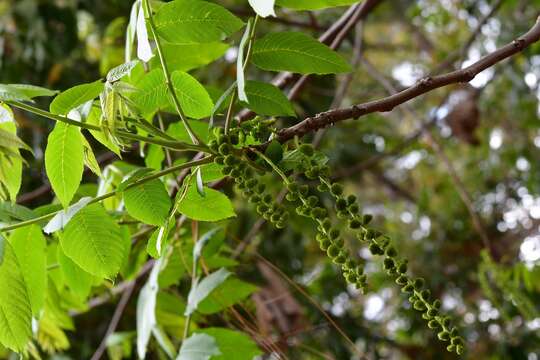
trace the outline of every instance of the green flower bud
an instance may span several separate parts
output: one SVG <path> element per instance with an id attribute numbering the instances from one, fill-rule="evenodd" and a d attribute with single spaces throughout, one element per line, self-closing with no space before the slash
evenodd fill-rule
<path id="1" fill-rule="evenodd" d="M 346 259 L 348 260 L 344 263 L 343 267 L 348 270 L 353 270 L 356 266 L 356 262 L 352 259 Z"/>
<path id="2" fill-rule="evenodd" d="M 427 314 L 432 318 L 438 315 L 438 310 L 432 308 L 428 310 Z"/>
<path id="3" fill-rule="evenodd" d="M 322 192 L 320 193 L 327 191 L 328 187 L 327 188 L 326 184 L 322 183 L 317 186 L 317 191 Z"/>
<path id="4" fill-rule="evenodd" d="M 308 179 L 313 180 L 317 178 L 318 176 L 317 172 L 312 169 L 307 169 L 304 174 Z"/>
<path id="5" fill-rule="evenodd" d="M 448 328 L 451 324 L 451 320 L 447 317 L 445 317 L 442 321 L 442 325 L 446 328 Z"/>
<path id="6" fill-rule="evenodd" d="M 344 211 L 338 211 L 337 214 L 336 214 L 339 219 L 346 219 L 348 218 L 348 214 L 347 212 L 343 210 Z"/>
<path id="7" fill-rule="evenodd" d="M 317 205 L 319 200 L 316 196 L 313 195 L 308 197 L 307 202 L 308 206 L 313 207 Z"/>
<path id="8" fill-rule="evenodd" d="M 246 186 L 252 189 L 255 188 L 256 185 L 257 187 L 258 181 L 255 179 L 251 179 L 246 182 Z"/>
<path id="9" fill-rule="evenodd" d="M 216 156 L 214 159 L 214 163 L 218 164 L 219 165 L 223 165 L 224 163 L 224 157 L 222 156 Z"/>
<path id="10" fill-rule="evenodd" d="M 362 226 L 361 222 L 357 219 L 353 219 L 349 221 L 349 227 L 352 229 L 357 229 L 361 227 Z"/>
<path id="11" fill-rule="evenodd" d="M 331 192 L 334 196 L 338 196 L 342 195 L 343 191 L 343 187 L 342 185 L 338 183 L 335 183 L 331 185 Z"/>
<path id="12" fill-rule="evenodd" d="M 433 308 L 438 309 L 441 307 L 441 301 L 438 299 L 437 299 L 433 302 L 432 306 Z"/>
<path id="13" fill-rule="evenodd" d="M 251 196 L 249 200 L 249 202 L 256 204 L 260 203 L 261 201 L 261 200 L 260 196 L 259 196 L 255 194 L 256 195 Z"/>
<path id="14" fill-rule="evenodd" d="M 384 268 L 386 270 L 393 269 L 395 266 L 394 260 L 391 258 L 385 258 L 383 262 Z"/>
<path id="15" fill-rule="evenodd" d="M 347 259 L 347 257 L 343 251 L 337 256 L 337 257 L 332 260 L 337 264 L 340 265 L 344 264 Z"/>
<path id="16" fill-rule="evenodd" d="M 315 207 L 317 208 L 312 209 L 311 214 L 312 217 L 318 220 L 321 220 L 326 217 L 327 214 L 325 209 L 320 207 Z"/>
<path id="17" fill-rule="evenodd" d="M 447 346 L 446 349 L 447 351 L 452 353 L 453 352 L 456 350 L 456 346 L 452 344 L 451 344 Z"/>
<path id="18" fill-rule="evenodd" d="M 231 134 L 229 138 L 231 143 L 231 144 L 236 145 L 239 143 L 239 136 L 236 134 Z"/>
<path id="19" fill-rule="evenodd" d="M 327 252 L 328 257 L 329 257 L 332 259 L 336 258 L 339 254 L 341 249 L 334 244 L 333 244 L 328 247 Z"/>
<path id="20" fill-rule="evenodd" d="M 451 344 L 456 345 L 462 344 L 463 342 L 463 341 L 460 337 L 456 336 L 455 336 L 451 338 Z"/>
<path id="21" fill-rule="evenodd" d="M 276 223 L 275 224 L 276 228 L 281 229 L 285 228 L 286 226 L 286 222 L 281 220 Z"/>
<path id="22" fill-rule="evenodd" d="M 397 252 L 395 248 L 391 246 L 386 249 L 386 255 L 389 257 L 393 258 L 397 256 Z"/>
<path id="23" fill-rule="evenodd" d="M 359 206 L 356 204 L 352 204 L 348 206 L 348 208 L 349 212 L 355 215 L 359 213 Z"/>
<path id="24" fill-rule="evenodd" d="M 287 188 L 290 193 L 291 192 L 297 192 L 299 187 L 298 188 L 298 184 L 296 182 L 292 182 L 287 185 Z"/>
<path id="25" fill-rule="evenodd" d="M 269 207 L 266 205 L 262 204 L 258 206 L 257 207 L 257 211 L 259 214 L 266 213 L 268 211 Z"/>
<path id="26" fill-rule="evenodd" d="M 320 242 L 320 246 L 321 250 L 326 251 L 332 244 L 331 240 L 327 239 L 324 239 L 324 240 Z"/>
<path id="27" fill-rule="evenodd" d="M 298 195 L 295 193 L 287 193 L 286 198 L 289 202 L 293 202 L 297 200 L 298 200 Z"/>
<path id="28" fill-rule="evenodd" d="M 333 240 L 333 243 L 340 248 L 343 248 L 344 244 L 344 239 L 340 237 L 337 237 L 339 238 Z"/>
<path id="29" fill-rule="evenodd" d="M 429 301 L 431 293 L 430 290 L 426 289 L 422 290 L 420 294 L 421 294 L 422 297 L 425 301 Z"/>
<path id="30" fill-rule="evenodd" d="M 403 263 L 399 264 L 398 268 L 398 272 L 401 274 L 403 274 L 407 272 L 407 263 Z"/>
<path id="31" fill-rule="evenodd" d="M 340 231 L 338 229 L 334 228 L 333 228 L 329 231 L 329 235 L 330 239 L 334 240 L 338 238 L 340 234 Z"/>
<path id="32" fill-rule="evenodd" d="M 439 323 L 434 319 L 433 319 L 428 322 L 428 327 L 431 329 L 437 329 L 439 327 Z"/>
<path id="33" fill-rule="evenodd" d="M 229 145 L 224 143 L 220 145 L 218 150 L 220 154 L 225 156 L 226 155 L 230 154 L 231 150 Z"/>
<path id="34" fill-rule="evenodd" d="M 352 195 L 348 195 L 347 200 L 347 204 L 350 205 L 354 204 L 355 203 L 357 199 L 356 196 L 351 194 Z"/>
<path id="35" fill-rule="evenodd" d="M 464 346 L 462 345 L 456 345 L 456 354 L 461 355 L 464 353 Z"/>
<path id="36" fill-rule="evenodd" d="M 308 194 L 309 190 L 309 189 L 308 185 L 302 185 L 299 187 L 299 191 L 302 196 L 306 196 Z"/>
<path id="37" fill-rule="evenodd" d="M 234 169 L 232 168 L 234 167 L 228 166 L 224 166 L 222 169 L 222 173 L 225 175 L 230 175 Z"/>
<path id="38" fill-rule="evenodd" d="M 241 176 L 241 171 L 239 169 L 233 168 L 233 169 L 230 174 L 231 176 L 236 178 L 237 177 Z"/>
<path id="39" fill-rule="evenodd" d="M 400 276 L 395 280 L 396 284 L 397 284 L 401 286 L 406 285 L 408 282 L 408 280 L 406 276 L 402 275 Z"/>
<path id="40" fill-rule="evenodd" d="M 448 341 L 450 337 L 450 335 L 448 331 L 442 331 L 437 334 L 439 340 L 444 341 Z"/>
<path id="41" fill-rule="evenodd" d="M 370 214 L 364 214 L 362 218 L 362 222 L 364 226 L 368 225 L 371 221 L 373 218 L 374 217 Z"/>
<path id="42" fill-rule="evenodd" d="M 425 282 L 423 278 L 418 278 L 414 280 L 414 286 L 416 290 L 419 290 L 424 286 Z"/>
<path id="43" fill-rule="evenodd" d="M 346 199 L 340 198 L 336 200 L 336 204 L 335 206 L 337 210 L 342 211 L 346 209 L 347 205 Z"/>
<path id="44" fill-rule="evenodd" d="M 265 194 L 262 199 L 264 203 L 269 205 L 270 204 L 273 202 L 273 198 L 271 194 Z"/>
<path id="45" fill-rule="evenodd" d="M 412 293 L 414 290 L 414 286 L 412 284 L 408 284 L 406 285 L 402 288 L 402 292 L 407 293 Z"/>
<path id="46" fill-rule="evenodd" d="M 322 222 L 322 226 L 325 231 L 329 231 L 331 227 L 331 222 L 328 218 L 326 219 Z"/>
<path id="47" fill-rule="evenodd" d="M 261 194 L 265 191 L 266 187 L 266 185 L 262 183 L 261 183 L 259 184 L 258 184 L 255 190 L 257 193 Z"/>
<path id="48" fill-rule="evenodd" d="M 237 159 L 232 155 L 226 155 L 224 159 L 224 164 L 230 166 L 232 166 L 236 164 L 237 163 Z"/>
<path id="49" fill-rule="evenodd" d="M 280 221 L 280 217 L 281 218 L 279 214 L 274 214 L 276 213 L 272 214 L 270 219 L 272 223 L 278 223 L 276 222 Z"/>
<path id="50" fill-rule="evenodd" d="M 425 304 L 420 300 L 416 300 L 418 301 L 415 301 L 413 306 L 415 310 L 420 311 L 424 311 L 426 309 Z"/>
<path id="51" fill-rule="evenodd" d="M 371 243 L 369 246 L 369 251 L 374 255 L 380 255 L 384 254 L 384 252 L 380 246 L 374 243 Z"/>
<path id="52" fill-rule="evenodd" d="M 210 150 L 214 152 L 218 152 L 219 146 L 218 142 L 216 140 L 212 140 L 208 143 L 208 148 L 209 146 Z"/>

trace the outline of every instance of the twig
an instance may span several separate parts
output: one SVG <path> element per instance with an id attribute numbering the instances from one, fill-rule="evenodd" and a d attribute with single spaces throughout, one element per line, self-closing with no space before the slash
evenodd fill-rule
<path id="1" fill-rule="evenodd" d="M 116 329 L 126 307 L 133 292 L 135 286 L 135 282 L 132 282 L 124 291 L 120 299 L 112 317 L 108 327 L 102 340 L 99 346 L 91 358 L 91 360 L 99 360 L 103 355 L 106 349 L 107 345 L 107 340 L 110 335 L 114 333 Z"/>
<path id="2" fill-rule="evenodd" d="M 432 77 L 428 76 L 422 79 L 412 86 L 402 91 L 384 98 L 357 105 L 351 107 L 327 111 L 305 119 L 296 125 L 280 130 L 277 137 L 281 142 L 288 141 L 296 136 L 300 137 L 343 120 L 350 119 L 357 119 L 368 114 L 376 112 L 387 112 L 392 110 L 397 106 L 428 92 L 451 84 L 471 81 L 477 74 L 509 57 L 518 53 L 533 43 L 537 42 L 540 38 L 540 21 L 537 19 L 536 23 L 527 33 L 508 44 L 485 56 L 478 61 L 463 69 Z"/>

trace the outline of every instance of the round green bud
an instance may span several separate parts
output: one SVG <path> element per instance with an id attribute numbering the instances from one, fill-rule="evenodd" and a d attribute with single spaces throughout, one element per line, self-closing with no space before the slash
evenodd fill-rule
<path id="1" fill-rule="evenodd" d="M 383 262 L 384 269 L 386 270 L 393 269 L 395 267 L 395 263 L 393 259 L 391 258 L 385 258 Z"/>
<path id="2" fill-rule="evenodd" d="M 456 354 L 461 355 L 464 353 L 464 346 L 462 345 L 456 345 Z"/>
<path id="3" fill-rule="evenodd" d="M 414 281 L 414 286 L 416 290 L 419 290 L 424 286 L 425 282 L 423 278 L 416 278 Z"/>
<path id="4" fill-rule="evenodd" d="M 459 336 L 458 329 L 455 327 L 453 327 L 450 332 L 451 336 L 453 337 L 457 337 Z"/>
<path id="5" fill-rule="evenodd" d="M 224 157 L 222 156 L 216 156 L 214 159 L 214 163 L 218 164 L 219 165 L 223 165 L 224 163 Z"/>
<path id="6" fill-rule="evenodd" d="M 261 194 L 265 191 L 266 187 L 266 185 L 262 183 L 261 183 L 259 184 L 258 184 L 255 190 L 257 193 Z"/>
<path id="7" fill-rule="evenodd" d="M 312 169 L 309 169 L 305 171 L 304 174 L 307 179 L 313 180 L 317 178 L 318 177 L 318 173 Z"/>
<path id="8" fill-rule="evenodd" d="M 352 270 L 356 268 L 356 262 L 352 259 L 349 258 L 344 264 L 343 267 L 348 270 Z"/>
<path id="9" fill-rule="evenodd" d="M 371 221 L 373 218 L 374 217 L 370 214 L 364 214 L 362 218 L 362 222 L 364 226 L 368 225 Z"/>
<path id="10" fill-rule="evenodd" d="M 243 184 L 245 188 L 245 180 L 242 176 L 238 176 L 240 177 L 235 178 L 235 182 L 238 184 Z"/>
<path id="11" fill-rule="evenodd" d="M 346 219 L 348 218 L 348 214 L 347 212 L 343 210 L 344 211 L 337 211 L 336 215 L 337 215 L 338 218 L 344 220 L 342 219 Z"/>
<path id="12" fill-rule="evenodd" d="M 328 219 L 323 220 L 322 225 L 322 226 L 325 231 L 329 231 L 331 227 L 331 223 L 330 219 L 326 218 Z"/>
<path id="13" fill-rule="evenodd" d="M 214 152 L 218 152 L 219 146 L 218 142 L 215 140 L 211 140 L 208 144 L 209 149 Z"/>
<path id="14" fill-rule="evenodd" d="M 230 154 L 231 150 L 229 145 L 227 144 L 221 144 L 218 150 L 220 154 L 225 156 L 226 155 Z"/>
<path id="15" fill-rule="evenodd" d="M 438 310 L 432 308 L 428 310 L 427 314 L 432 318 L 438 315 Z"/>
<path id="16" fill-rule="evenodd" d="M 308 185 L 302 185 L 299 187 L 299 191 L 302 196 L 306 196 L 308 194 L 309 190 L 309 189 Z"/>
<path id="17" fill-rule="evenodd" d="M 316 219 L 318 220 L 322 220 L 327 215 L 325 209 L 320 207 L 317 207 L 311 210 L 311 216 Z"/>
<path id="18" fill-rule="evenodd" d="M 323 192 L 327 191 L 328 187 L 327 188 L 326 184 L 322 183 L 317 186 L 317 191 L 322 192 Z"/>
<path id="19" fill-rule="evenodd" d="M 355 203 L 357 199 L 356 196 L 351 194 L 347 198 L 347 204 L 350 205 L 351 205 Z"/>
<path id="20" fill-rule="evenodd" d="M 357 283 L 358 279 L 358 276 L 353 272 L 348 272 L 345 274 L 345 278 L 348 283 L 352 284 Z"/>
<path id="21" fill-rule="evenodd" d="M 332 259 L 336 258 L 339 254 L 340 253 L 340 249 L 341 248 L 337 247 L 334 243 L 327 248 L 327 255 Z"/>
<path id="22" fill-rule="evenodd" d="M 396 284 L 397 284 L 401 286 L 406 285 L 408 282 L 407 276 L 401 275 L 395 280 Z"/>
<path id="23" fill-rule="evenodd" d="M 402 292 L 407 293 L 412 293 L 414 290 L 414 286 L 412 284 L 408 284 L 406 285 L 402 288 Z"/>
<path id="24" fill-rule="evenodd" d="M 301 144 L 299 148 L 300 152 L 309 157 L 312 157 L 314 154 L 314 147 L 308 144 Z"/>
<path id="25" fill-rule="evenodd" d="M 448 331 L 442 331 L 437 334 L 439 340 L 444 341 L 448 341 L 450 337 L 450 335 Z"/>
<path id="26" fill-rule="evenodd" d="M 355 214 L 355 215 L 359 213 L 359 206 L 356 204 L 352 204 L 348 206 L 348 209 L 350 213 Z"/>
<path id="27" fill-rule="evenodd" d="M 357 229 L 361 227 L 362 226 L 361 222 L 357 219 L 353 219 L 349 221 L 349 227 L 352 229 Z"/>
<path id="28" fill-rule="evenodd" d="M 347 257 L 344 253 L 340 252 L 340 254 L 335 258 L 333 260 L 336 264 L 340 265 L 344 264 L 347 259 Z"/>
<path id="29" fill-rule="evenodd" d="M 282 229 L 286 227 L 286 222 L 281 220 L 275 223 L 275 227 L 279 229 Z"/>
<path id="30" fill-rule="evenodd" d="M 239 143 L 239 136 L 236 134 L 231 134 L 229 139 L 230 139 L 231 144 L 236 145 Z"/>
<path id="31" fill-rule="evenodd" d="M 425 304 L 420 300 L 416 300 L 418 301 L 415 301 L 413 306 L 415 310 L 420 311 L 424 311 L 426 309 Z"/>
<path id="32" fill-rule="evenodd" d="M 246 186 L 250 188 L 255 188 L 256 185 L 257 187 L 258 182 L 257 180 L 252 178 L 253 179 L 249 179 L 246 183 Z"/>
<path id="33" fill-rule="evenodd" d="M 222 173 L 225 175 L 231 175 L 232 171 L 233 173 L 234 168 L 230 166 L 224 166 L 222 169 Z"/>
<path id="34" fill-rule="evenodd" d="M 456 346 L 452 344 L 451 344 L 447 346 L 446 349 L 448 352 L 452 352 L 451 353 L 456 351 Z"/>
<path id="35" fill-rule="evenodd" d="M 261 202 L 261 200 L 260 196 L 259 196 L 255 194 L 250 197 L 249 202 L 256 204 L 257 204 Z"/>
<path id="36" fill-rule="evenodd" d="M 455 336 L 451 338 L 451 344 L 455 345 L 462 344 L 462 339 L 460 338 L 461 337 Z"/>
<path id="37" fill-rule="evenodd" d="M 279 214 L 274 214 L 276 213 L 272 214 L 270 219 L 272 223 L 277 223 L 281 218 Z"/>
<path id="38" fill-rule="evenodd" d="M 398 272 L 401 274 L 403 274 L 407 272 L 407 265 L 406 263 L 402 263 L 400 264 L 399 264 L 398 268 Z"/>
<path id="39" fill-rule="evenodd" d="M 270 204 L 272 203 L 273 199 L 272 195 L 270 194 L 265 194 L 262 199 L 264 203 L 269 205 Z"/>
<path id="40" fill-rule="evenodd" d="M 433 302 L 432 306 L 433 308 L 438 309 L 441 307 L 441 301 L 438 299 L 437 299 Z"/>
<path id="41" fill-rule="evenodd" d="M 320 245 L 321 250 L 326 251 L 332 244 L 331 240 L 327 239 L 323 239 L 325 240 L 321 241 L 319 245 Z"/>
<path id="42" fill-rule="evenodd" d="M 331 192 L 334 196 L 338 196 L 342 195 L 343 191 L 343 187 L 342 185 L 338 183 L 335 183 L 331 185 Z"/>
<path id="43" fill-rule="evenodd" d="M 281 216 L 280 220 L 283 221 L 287 221 L 289 218 L 289 213 L 285 211 L 281 214 Z"/>
<path id="44" fill-rule="evenodd" d="M 437 329 L 439 327 L 439 323 L 434 319 L 433 319 L 428 322 L 428 327 L 431 329 Z"/>
<path id="45" fill-rule="evenodd" d="M 293 202 L 297 200 L 298 200 L 298 195 L 295 193 L 287 193 L 286 198 L 288 201 Z"/>
<path id="46" fill-rule="evenodd" d="M 345 199 L 344 198 L 340 198 L 336 200 L 336 202 L 335 206 L 338 211 L 342 211 L 346 209 L 347 207 L 347 203 Z"/>
<path id="47" fill-rule="evenodd" d="M 307 205 L 311 207 L 313 207 L 317 205 L 319 201 L 319 200 L 316 196 L 312 195 L 308 197 L 307 201 Z"/>
<path id="48" fill-rule="evenodd" d="M 384 254 L 384 252 L 382 248 L 378 245 L 374 243 L 371 243 L 369 246 L 369 251 L 374 255 L 380 255 Z"/>
<path id="49" fill-rule="evenodd" d="M 426 289 L 425 289 L 421 291 L 420 294 L 425 301 L 429 301 L 431 293 L 430 290 Z"/>
<path id="50" fill-rule="evenodd" d="M 237 178 L 235 177 L 240 177 L 241 175 L 241 171 L 239 169 L 235 168 L 234 167 L 230 174 L 231 176 Z"/>
<path id="51" fill-rule="evenodd" d="M 297 183 L 296 182 L 292 182 L 287 185 L 287 188 L 290 193 L 291 192 L 297 192 L 299 187 Z"/>
<path id="52" fill-rule="evenodd" d="M 340 248 L 343 248 L 344 244 L 344 239 L 340 237 L 339 237 L 335 239 L 334 238 L 333 243 Z"/>
<path id="53" fill-rule="evenodd" d="M 334 228 L 330 229 L 329 234 L 330 239 L 334 240 L 338 238 L 340 234 L 340 231 L 338 230 L 339 229 Z"/>
<path id="54" fill-rule="evenodd" d="M 217 140 L 219 144 L 223 144 L 227 143 L 229 139 L 227 135 L 223 134 L 222 134 L 218 136 Z"/>
<path id="55" fill-rule="evenodd" d="M 448 328 L 451 324 L 451 320 L 447 317 L 445 317 L 442 321 L 442 325 L 446 328 Z"/>
<path id="56" fill-rule="evenodd" d="M 270 208 L 266 205 L 262 204 L 258 206 L 257 207 L 257 211 L 259 214 L 266 213 L 269 209 Z"/>
<path id="57" fill-rule="evenodd" d="M 393 258 L 397 256 L 397 252 L 395 248 L 391 246 L 387 248 L 385 253 L 386 253 L 387 256 Z"/>
<path id="58" fill-rule="evenodd" d="M 232 155 L 226 155 L 224 159 L 224 164 L 230 166 L 232 166 L 236 164 L 237 163 L 237 159 Z"/>

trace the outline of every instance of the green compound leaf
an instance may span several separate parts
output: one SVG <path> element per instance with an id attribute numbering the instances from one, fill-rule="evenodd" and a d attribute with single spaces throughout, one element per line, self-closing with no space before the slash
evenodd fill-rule
<path id="1" fill-rule="evenodd" d="M 194 184 L 189 187 L 185 196 L 182 200 L 178 208 L 178 212 L 194 220 L 211 222 L 218 221 L 236 216 L 231 202 L 227 196 L 220 192 L 204 186 L 205 197 L 202 197 L 197 190 L 197 188 Z"/>
<path id="2" fill-rule="evenodd" d="M 159 9 L 155 16 L 155 23 L 158 34 L 167 41 L 173 43 L 206 43 L 215 41 L 219 41 L 240 29 L 244 25 L 241 20 L 226 9 L 219 5 L 204 1 L 182 0 L 175 0 L 164 5 Z"/>
<path id="3" fill-rule="evenodd" d="M 243 333 L 223 328 L 205 328 L 207 329 L 198 330 L 198 332 L 209 335 L 214 338 L 221 352 L 221 355 L 213 356 L 211 360 L 252 360 L 263 353 L 262 352 L 254 341 L 250 337 Z"/>
<path id="4" fill-rule="evenodd" d="M 295 116 L 295 113 L 291 103 L 286 96 L 282 93 L 280 89 L 271 84 L 257 81 L 247 81 L 245 89 L 249 102 L 245 104 L 249 109 L 260 115 L 277 116 Z"/>
<path id="5" fill-rule="evenodd" d="M 351 71 L 351 67 L 342 56 L 310 36 L 297 32 L 281 32 L 277 33 L 270 33 L 261 39 L 256 41 L 253 48 L 252 60 L 255 65 L 264 70 L 275 71 L 288 71 L 303 74 L 325 74 L 342 73 Z"/>
<path id="6" fill-rule="evenodd" d="M 107 213 L 101 205 L 97 204 L 92 204 L 79 211 L 66 226 L 61 237 L 60 243 L 65 255 L 70 258 L 80 267 L 87 272 L 96 276 L 104 278 L 112 278 L 117 274 L 129 250 L 130 242 L 129 237 L 124 236 L 120 228 Z"/>
<path id="7" fill-rule="evenodd" d="M 181 348 L 176 360 L 207 360 L 212 359 L 217 355 L 221 355 L 221 353 L 214 338 L 206 334 L 196 333 L 184 341 Z"/>
<path id="8" fill-rule="evenodd" d="M 33 315 L 38 319 L 39 313 L 44 304 L 47 285 L 46 256 L 46 240 L 39 226 L 35 225 L 28 226 L 16 229 L 12 234 L 9 239 L 17 258 L 27 289 Z"/>
<path id="9" fill-rule="evenodd" d="M 48 142 L 45 152 L 45 166 L 47 175 L 54 191 L 65 209 L 67 208 L 79 186 L 81 181 L 84 168 L 84 148 L 82 136 L 80 129 L 74 126 L 58 122 L 48 138 Z"/>
<path id="10" fill-rule="evenodd" d="M 16 352 L 21 352 L 29 341 L 32 334 L 31 327 L 31 318 L 32 314 L 30 302 L 24 278 L 12 246 L 7 241 L 4 245 L 4 259 L 0 267 L 0 282 L 2 289 L 0 292 L 0 343 L 6 347 Z"/>
<path id="11" fill-rule="evenodd" d="M 50 111 L 55 114 L 66 115 L 73 109 L 87 102 L 96 98 L 104 90 L 104 83 L 100 80 L 95 81 L 95 82 L 78 85 L 64 91 L 55 97 L 50 106 Z"/>
<path id="12" fill-rule="evenodd" d="M 126 208 L 129 214 L 136 219 L 148 224 L 159 226 L 162 225 L 168 216 L 171 205 L 171 201 L 163 183 L 158 178 L 149 182 L 143 183 L 125 191 L 123 195 Z"/>
<path id="13" fill-rule="evenodd" d="M 301 10 L 316 10 L 325 8 L 341 6 L 353 4 L 358 2 L 358 0 L 276 0 L 276 5 L 292 9 Z"/>

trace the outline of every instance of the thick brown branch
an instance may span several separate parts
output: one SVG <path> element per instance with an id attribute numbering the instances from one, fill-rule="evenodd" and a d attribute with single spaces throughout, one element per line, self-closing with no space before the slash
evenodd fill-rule
<path id="1" fill-rule="evenodd" d="M 484 70 L 518 53 L 531 44 L 537 42 L 540 38 L 540 21 L 537 19 L 536 23 L 527 33 L 495 51 L 485 56 L 478 61 L 465 68 L 445 74 L 431 77 L 425 77 L 412 86 L 396 94 L 380 99 L 346 108 L 327 111 L 305 119 L 299 123 L 291 127 L 283 129 L 278 132 L 278 139 L 282 142 L 289 140 L 296 136 L 302 136 L 309 133 L 347 119 L 357 119 L 368 114 L 378 112 L 387 112 L 392 110 L 397 106 L 428 92 L 441 87 L 456 83 L 462 83 L 471 81 L 475 76 Z"/>

